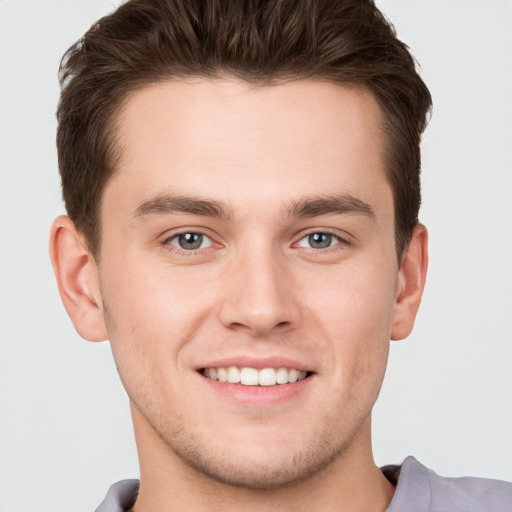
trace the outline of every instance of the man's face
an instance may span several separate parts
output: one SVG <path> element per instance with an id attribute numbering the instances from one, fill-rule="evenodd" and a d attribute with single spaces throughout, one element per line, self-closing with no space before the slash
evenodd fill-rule
<path id="1" fill-rule="evenodd" d="M 341 455 L 355 457 L 362 443 L 369 443 L 369 416 L 384 375 L 396 301 L 398 269 L 394 241 L 394 214 L 391 188 L 385 178 L 379 108 L 370 93 L 314 81 L 298 81 L 275 86 L 258 87 L 234 80 L 159 83 L 130 95 L 119 119 L 120 165 L 105 189 L 102 205 L 102 243 L 99 272 L 106 321 L 117 367 L 134 406 L 135 431 L 150 427 L 172 456 L 220 481 L 253 487 L 274 487 L 307 477 Z M 280 379 L 289 383 L 253 386 L 259 377 L 264 385 Z M 230 380 L 244 379 L 244 383 L 221 382 L 226 372 Z"/>

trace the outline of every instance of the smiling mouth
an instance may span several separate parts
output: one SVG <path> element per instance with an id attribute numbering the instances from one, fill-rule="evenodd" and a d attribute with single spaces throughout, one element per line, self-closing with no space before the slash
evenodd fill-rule
<path id="1" fill-rule="evenodd" d="M 283 367 L 277 368 L 270 367 L 261 369 L 247 367 L 227 366 L 229 367 L 205 368 L 201 369 L 200 373 L 205 377 L 224 383 L 239 384 L 245 386 L 271 386 L 288 384 L 303 380 L 313 373 L 296 369 Z"/>

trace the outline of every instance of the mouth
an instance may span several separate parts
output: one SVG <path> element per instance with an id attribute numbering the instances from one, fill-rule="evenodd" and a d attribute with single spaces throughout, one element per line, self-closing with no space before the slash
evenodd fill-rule
<path id="1" fill-rule="evenodd" d="M 309 378 L 313 373 L 292 368 L 282 367 L 275 368 L 269 367 L 260 369 L 251 367 L 226 366 L 227 367 L 221 367 L 203 368 L 198 371 L 205 377 L 223 383 L 237 384 L 244 386 L 258 386 L 267 387 L 276 386 L 294 383 Z"/>

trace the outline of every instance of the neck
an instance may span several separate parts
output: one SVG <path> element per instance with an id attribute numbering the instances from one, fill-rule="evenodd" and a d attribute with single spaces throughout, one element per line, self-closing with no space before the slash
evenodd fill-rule
<path id="1" fill-rule="evenodd" d="M 392 498 L 395 489 L 385 478 L 373 461 L 371 446 L 371 431 L 370 418 L 364 423 L 347 448 L 325 468 L 305 480 L 275 489 L 250 489 L 230 486 L 216 481 L 190 467 L 169 449 L 132 404 L 132 410 L 141 471 L 139 496 L 132 512 L 187 512 L 192 510 L 196 512 L 231 511 L 261 512 L 271 510 L 283 512 L 331 512 L 343 510 L 385 512 Z"/>

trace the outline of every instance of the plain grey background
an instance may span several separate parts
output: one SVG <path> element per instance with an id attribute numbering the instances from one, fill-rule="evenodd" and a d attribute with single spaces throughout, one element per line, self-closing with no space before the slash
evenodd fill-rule
<path id="1" fill-rule="evenodd" d="M 389 366 L 381 396 L 375 409 L 374 441 L 377 464 L 397 463 L 410 453 L 445 476 L 469 474 L 512 480 L 512 240 L 510 196 L 512 188 L 512 2 L 508 0 L 378 0 L 378 4 L 394 23 L 400 37 L 411 46 L 434 97 L 434 114 L 423 143 L 424 202 L 420 218 L 430 230 L 430 267 L 427 287 L 415 330 L 407 341 L 392 343 Z M 0 0 L 0 333 L 0 512 L 47 512 L 93 511 L 112 481 L 139 475 L 126 395 L 117 378 L 108 343 L 94 344 L 80 340 L 61 306 L 48 257 L 47 240 L 51 219 L 62 213 L 55 147 L 55 112 L 58 96 L 57 69 L 61 55 L 95 20 L 115 6 L 111 0 Z"/>

